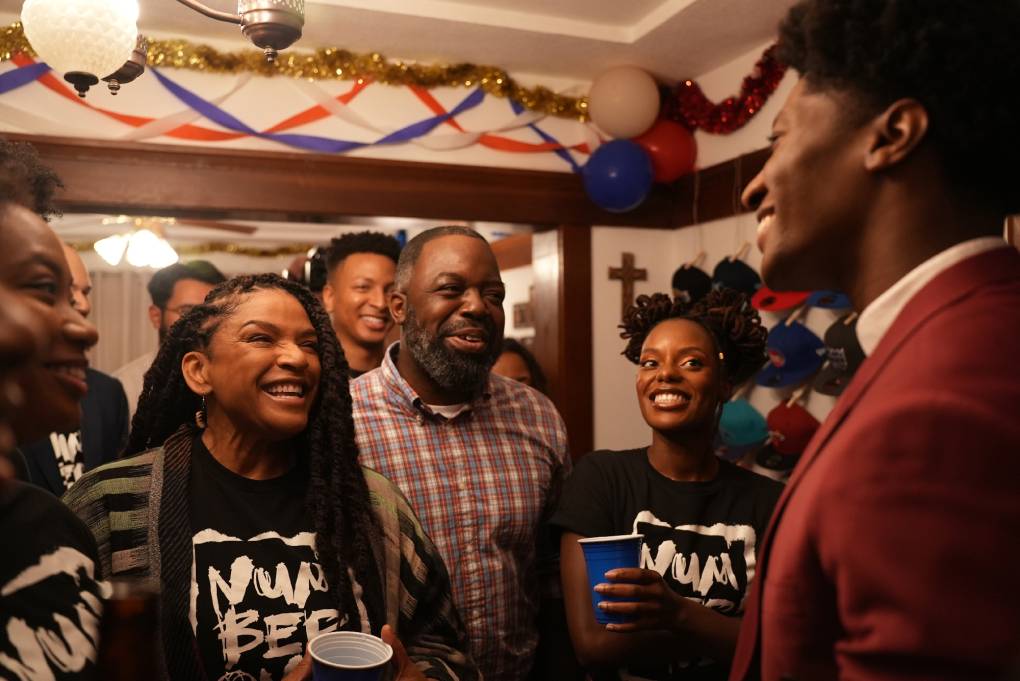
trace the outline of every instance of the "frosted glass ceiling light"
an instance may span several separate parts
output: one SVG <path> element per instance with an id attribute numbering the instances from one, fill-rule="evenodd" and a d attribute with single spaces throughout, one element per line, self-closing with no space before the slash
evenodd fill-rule
<path id="1" fill-rule="evenodd" d="M 95 242 L 93 247 L 96 253 L 106 262 L 111 266 L 115 266 L 119 264 L 123 258 L 128 244 L 128 238 L 126 235 L 116 234 Z"/>
<path id="2" fill-rule="evenodd" d="M 26 38 L 42 60 L 72 83 L 81 97 L 102 78 L 117 72 L 131 57 L 136 44 L 138 11 L 138 0 L 25 0 L 21 16 Z"/>
<path id="3" fill-rule="evenodd" d="M 179 257 L 177 253 L 169 243 L 164 238 L 159 238 L 151 251 L 148 264 L 150 267 L 159 269 L 170 266 L 178 261 Z"/>
<path id="4" fill-rule="evenodd" d="M 159 238 L 146 228 L 135 232 L 131 235 L 127 249 L 126 256 L 127 262 L 131 265 L 137 267 L 143 267 L 149 265 L 153 254 L 158 247 Z"/>

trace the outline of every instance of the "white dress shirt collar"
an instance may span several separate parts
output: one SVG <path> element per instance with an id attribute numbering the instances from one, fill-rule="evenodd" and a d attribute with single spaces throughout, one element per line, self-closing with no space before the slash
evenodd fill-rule
<path id="1" fill-rule="evenodd" d="M 916 267 L 876 298 L 861 312 L 856 329 L 859 343 L 866 355 L 871 355 L 906 304 L 927 284 L 937 276 L 954 265 L 968 258 L 993 249 L 1008 246 L 1002 237 L 981 237 L 957 244 L 937 254 Z"/>

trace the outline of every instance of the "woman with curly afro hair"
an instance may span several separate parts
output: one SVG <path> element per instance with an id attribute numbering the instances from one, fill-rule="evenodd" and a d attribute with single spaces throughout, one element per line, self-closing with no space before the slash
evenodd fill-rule
<path id="1" fill-rule="evenodd" d="M 145 577 L 160 585 L 160 638 L 164 676 L 173 679 L 220 679 L 229 674 L 294 681 L 311 677 L 306 643 L 322 631 L 349 630 L 380 635 L 393 645 L 398 679 L 475 679 L 478 675 L 466 651 L 466 632 L 453 606 L 446 567 L 401 493 L 384 477 L 358 465 L 346 361 L 324 310 L 308 289 L 274 274 L 238 277 L 219 285 L 172 326 L 147 375 L 126 452 L 135 456 L 89 472 L 64 499 L 96 535 L 104 576 Z"/>
<path id="2" fill-rule="evenodd" d="M 581 459 L 567 483 L 552 523 L 561 529 L 561 576 L 571 637 L 582 664 L 590 669 L 625 669 L 630 676 L 648 679 L 725 679 L 738 632 L 744 596 L 755 573 L 756 547 L 782 489 L 779 484 L 716 457 L 713 446 L 721 410 L 736 386 L 750 378 L 765 362 L 766 330 L 744 294 L 718 289 L 694 304 L 659 293 L 638 298 L 625 314 L 621 335 L 627 342 L 623 354 L 637 365 L 636 391 L 641 413 L 651 431 L 651 445 L 627 451 L 597 451 Z M 597 592 L 616 600 L 599 604 L 607 613 L 624 616 L 627 622 L 601 625 L 595 619 L 585 562 L 578 540 L 588 537 L 642 534 L 641 568 L 619 569 L 598 576 Z"/>

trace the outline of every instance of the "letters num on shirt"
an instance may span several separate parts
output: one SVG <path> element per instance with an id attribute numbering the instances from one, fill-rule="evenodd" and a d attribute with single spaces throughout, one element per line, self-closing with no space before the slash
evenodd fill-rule
<path id="1" fill-rule="evenodd" d="M 520 679 L 527 675 L 537 642 L 536 619 L 539 598 L 536 571 L 536 529 L 551 513 L 563 480 L 570 467 L 565 427 L 552 402 L 536 391 L 509 379 L 491 374 L 483 395 L 455 418 L 447 419 L 431 411 L 398 372 L 393 361 L 398 344 L 387 352 L 382 365 L 351 383 L 357 439 L 361 463 L 386 475 L 404 492 L 446 562 L 451 578 L 455 603 L 466 622 L 474 657 L 487 681 Z"/>

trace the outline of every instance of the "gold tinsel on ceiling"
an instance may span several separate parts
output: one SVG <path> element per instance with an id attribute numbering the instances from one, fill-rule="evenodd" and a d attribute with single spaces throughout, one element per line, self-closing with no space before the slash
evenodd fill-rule
<path id="1" fill-rule="evenodd" d="M 409 85 L 427 88 L 448 87 L 481 87 L 487 94 L 516 100 L 528 109 L 559 117 L 588 120 L 587 98 L 561 95 L 541 86 L 526 88 L 513 80 L 504 70 L 490 66 L 466 63 L 449 65 L 412 63 L 388 60 L 379 53 L 360 54 L 337 48 L 323 48 L 310 53 L 288 51 L 280 54 L 276 62 L 267 63 L 261 51 L 251 50 L 223 52 L 207 45 L 196 44 L 183 40 L 164 40 L 148 39 L 147 65 L 228 74 L 251 72 L 265 76 L 284 76 L 314 80 L 352 80 L 363 79 L 390 85 Z M 9 60 L 16 53 L 35 54 L 24 35 L 19 21 L 0 30 L 0 62 Z"/>

